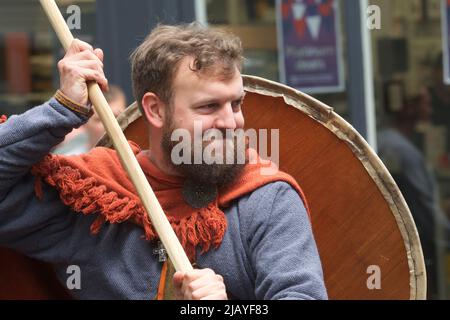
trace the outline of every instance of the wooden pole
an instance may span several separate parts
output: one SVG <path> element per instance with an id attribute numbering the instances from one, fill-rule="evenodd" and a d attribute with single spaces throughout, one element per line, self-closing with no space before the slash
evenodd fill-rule
<path id="1" fill-rule="evenodd" d="M 146 178 L 123 133 L 115 118 L 113 113 L 106 100 L 100 88 L 96 82 L 88 82 L 88 88 L 89 98 L 94 107 L 95 112 L 98 114 L 119 155 L 122 165 L 128 174 L 136 189 L 144 207 L 148 214 L 152 223 L 162 242 L 176 270 L 185 272 L 193 269 L 191 264 L 180 243 Z M 66 51 L 69 47 L 74 39 L 65 21 L 54 0 L 39 0 L 50 21 L 61 43 Z"/>

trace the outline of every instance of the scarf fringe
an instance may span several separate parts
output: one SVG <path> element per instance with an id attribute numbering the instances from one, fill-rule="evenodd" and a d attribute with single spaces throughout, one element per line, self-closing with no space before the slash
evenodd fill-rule
<path id="1" fill-rule="evenodd" d="M 32 174 L 36 176 L 35 191 L 37 197 L 42 199 L 42 179 L 51 186 L 58 190 L 63 203 L 77 212 L 85 215 L 99 213 L 97 219 L 92 223 L 90 230 L 92 234 L 98 234 L 105 222 L 114 223 L 119 223 L 129 220 L 139 225 L 143 226 L 146 240 L 155 240 L 159 238 L 139 199 L 131 199 L 127 197 L 120 197 L 115 191 L 108 191 L 106 186 L 100 184 L 94 177 L 83 178 L 79 170 L 68 166 L 63 166 L 56 156 L 48 155 L 40 163 L 32 167 Z M 211 203 L 206 207 L 195 212 L 188 217 L 177 220 L 169 215 L 168 219 L 191 262 L 195 262 L 196 247 L 200 246 L 203 253 L 209 250 L 212 246 L 216 248 L 221 244 L 227 225 L 225 214 L 218 208 L 217 204 Z"/>

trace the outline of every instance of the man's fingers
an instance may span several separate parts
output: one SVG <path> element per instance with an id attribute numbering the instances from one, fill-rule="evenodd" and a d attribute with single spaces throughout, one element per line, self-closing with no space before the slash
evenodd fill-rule
<path id="1" fill-rule="evenodd" d="M 74 40 L 74 41 L 67 51 L 66 56 L 68 58 L 75 59 L 73 58 L 84 59 L 93 59 L 94 57 L 98 59 L 99 61 L 103 63 L 104 55 L 102 49 L 98 48 L 94 49 L 91 45 L 87 43 L 77 39 Z"/>
<path id="2" fill-rule="evenodd" d="M 91 60 L 98 62 L 103 68 L 103 62 L 91 51 L 86 51 L 79 52 L 70 56 L 65 58 L 64 60 L 69 61 Z"/>
<path id="3" fill-rule="evenodd" d="M 192 292 L 192 299 L 195 300 L 200 300 L 206 297 L 216 293 L 220 294 L 224 294 L 225 292 L 225 286 L 223 283 L 219 282 L 213 282 L 215 283 L 210 283 L 205 286 L 203 286 L 196 290 Z"/>
<path id="4" fill-rule="evenodd" d="M 176 288 L 181 288 L 183 282 L 184 274 L 183 272 L 178 271 L 174 274 L 173 278 L 173 282 Z"/>
<path id="5" fill-rule="evenodd" d="M 186 280 L 190 282 L 195 281 L 195 280 L 209 275 L 210 276 L 215 275 L 214 271 L 208 268 L 204 268 L 206 269 L 195 269 L 185 274 L 185 276 Z"/>
<path id="6" fill-rule="evenodd" d="M 103 92 L 108 92 L 109 90 L 109 85 L 108 80 L 104 77 L 103 76 L 103 81 L 101 82 L 96 82 L 98 83 L 100 87 Z"/>
<path id="7" fill-rule="evenodd" d="M 67 55 L 70 55 L 78 53 L 86 50 L 93 51 L 93 47 L 89 44 L 85 42 L 78 39 L 74 39 L 71 44 L 68 50 L 67 51 Z"/>
<path id="8" fill-rule="evenodd" d="M 67 94 L 73 100 L 84 104 L 87 100 L 86 89 L 86 82 L 95 81 L 100 87 L 102 91 L 109 91 L 108 81 L 105 76 L 103 69 L 103 52 L 99 49 L 94 50 L 91 45 L 78 39 L 74 39 L 67 51 L 66 55 L 58 63 L 58 69 L 60 74 L 61 90 Z"/>
<path id="9" fill-rule="evenodd" d="M 97 48 L 94 50 L 94 54 L 99 58 L 99 60 L 103 62 L 104 57 L 104 53 L 103 53 L 102 49 Z"/>
<path id="10" fill-rule="evenodd" d="M 185 281 L 190 284 L 188 284 L 188 289 L 192 292 L 204 286 L 206 283 L 220 281 L 221 278 L 223 282 L 223 277 L 216 274 L 211 270 L 209 269 L 202 269 L 201 272 L 197 273 L 197 272 L 190 273 L 185 276 Z"/>
<path id="11" fill-rule="evenodd" d="M 175 295 L 177 300 L 181 300 L 184 299 L 183 294 L 182 287 L 183 283 L 184 273 L 179 271 L 177 271 L 174 275 L 172 279 L 175 291 Z"/>
<path id="12" fill-rule="evenodd" d="M 213 273 L 205 272 L 204 268 L 201 276 L 192 281 L 189 280 L 190 276 L 192 278 L 199 275 L 197 274 L 189 273 L 184 277 L 182 286 L 181 291 L 185 298 L 188 299 L 198 300 L 204 296 L 210 294 L 209 292 L 214 289 L 215 290 L 220 290 L 220 288 L 225 288 L 225 285 L 219 279 L 218 275 Z"/>
<path id="13" fill-rule="evenodd" d="M 88 81 L 96 81 L 99 86 L 100 86 L 102 90 L 108 90 L 108 82 L 106 78 L 104 77 L 103 73 L 90 69 L 82 69 L 80 71 L 84 79 Z"/>
<path id="14" fill-rule="evenodd" d="M 215 294 L 209 295 L 200 299 L 201 300 L 227 300 L 228 298 L 226 294 L 227 293 L 217 293 Z"/>
<path id="15" fill-rule="evenodd" d="M 103 71 L 99 71 L 90 69 L 82 69 L 81 72 L 86 80 L 91 80 L 96 81 L 98 85 L 99 85 L 102 91 L 108 91 L 109 89 L 108 81 L 103 73 Z"/>
<path id="16" fill-rule="evenodd" d="M 217 274 L 212 270 L 207 268 L 205 269 L 193 269 L 195 270 L 183 274 L 179 273 L 175 273 L 173 280 L 175 287 L 176 295 L 182 299 L 191 300 L 199 300 L 204 298 L 213 299 L 227 299 L 226 288 L 222 276 Z"/>
<path id="17" fill-rule="evenodd" d="M 100 72 L 103 73 L 103 69 L 101 65 L 96 61 L 90 60 L 79 60 L 81 61 L 74 62 L 76 65 L 83 68 L 95 70 Z"/>

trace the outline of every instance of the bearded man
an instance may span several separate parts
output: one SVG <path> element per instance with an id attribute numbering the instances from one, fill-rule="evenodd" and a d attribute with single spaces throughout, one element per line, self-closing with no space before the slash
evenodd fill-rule
<path id="1" fill-rule="evenodd" d="M 49 151 L 73 129 L 85 123 L 92 113 L 86 85 L 86 81 L 96 81 L 104 91 L 108 85 L 103 70 L 103 52 L 76 39 L 58 65 L 60 76 L 60 88 L 53 98 L 21 115 L 13 116 L 0 125 L 0 244 L 22 252 L 29 256 L 52 264 L 62 284 L 66 283 L 68 266 L 77 265 L 81 273 L 81 286 L 70 293 L 77 299 L 132 299 L 174 298 L 183 299 L 327 299 L 320 260 L 310 224 L 306 200 L 297 182 L 290 175 L 280 172 L 262 176 L 260 164 L 213 162 L 210 157 L 238 159 L 238 138 L 205 140 L 202 134 L 212 129 L 222 133 L 244 128 L 244 118 L 241 107 L 245 95 L 241 73 L 242 49 L 239 38 L 227 33 L 190 24 L 177 26 L 157 26 L 131 56 L 134 95 L 148 126 L 149 150 L 142 150 L 131 141 L 131 146 L 165 213 L 195 269 L 187 273 L 175 272 L 159 242 L 159 238 L 141 204 L 114 150 L 98 147 L 87 154 L 76 156 L 48 155 Z M 179 163 L 173 160 L 178 141 L 172 138 L 180 130 L 190 135 L 192 144 L 213 150 L 209 157 L 194 161 L 198 155 L 195 147 L 180 156 L 192 160 Z M 201 135 L 197 134 L 194 125 L 201 125 Z M 246 159 L 252 158 L 247 148 Z"/>

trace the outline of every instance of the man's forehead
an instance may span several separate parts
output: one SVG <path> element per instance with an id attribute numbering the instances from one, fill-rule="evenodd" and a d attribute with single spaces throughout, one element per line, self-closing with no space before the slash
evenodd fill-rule
<path id="1" fill-rule="evenodd" d="M 241 76 L 241 74 L 236 64 L 229 66 L 223 62 L 218 62 L 207 67 L 202 68 L 201 70 L 196 70 L 195 65 L 195 59 L 189 56 L 183 58 L 179 63 L 176 69 L 174 76 L 174 80 L 183 80 L 187 77 L 191 78 L 195 78 L 199 80 L 220 80 L 224 82 L 230 80 L 238 75 Z"/>
<path id="2" fill-rule="evenodd" d="M 231 80 L 224 80 L 216 78 L 207 78 L 200 82 L 195 83 L 187 83 L 183 86 L 178 87 L 179 90 L 175 89 L 174 91 L 175 95 L 179 94 L 185 97 L 188 96 L 190 101 L 185 101 L 195 104 L 203 102 L 206 103 L 211 103 L 215 100 L 233 100 L 241 98 L 244 94 L 244 91 L 241 78 L 241 77 Z"/>
<path id="3" fill-rule="evenodd" d="M 209 95 L 213 96 L 222 95 L 230 95 L 234 98 L 243 94 L 243 83 L 242 76 L 237 66 L 233 73 L 226 75 L 221 74 L 220 65 L 217 66 L 218 70 L 212 72 L 208 71 L 195 71 L 190 68 L 188 62 L 184 61 L 180 64 L 172 85 L 173 92 L 175 95 L 181 92 L 190 94 L 192 98 L 199 99 L 195 96 L 200 96 L 199 98 Z"/>

